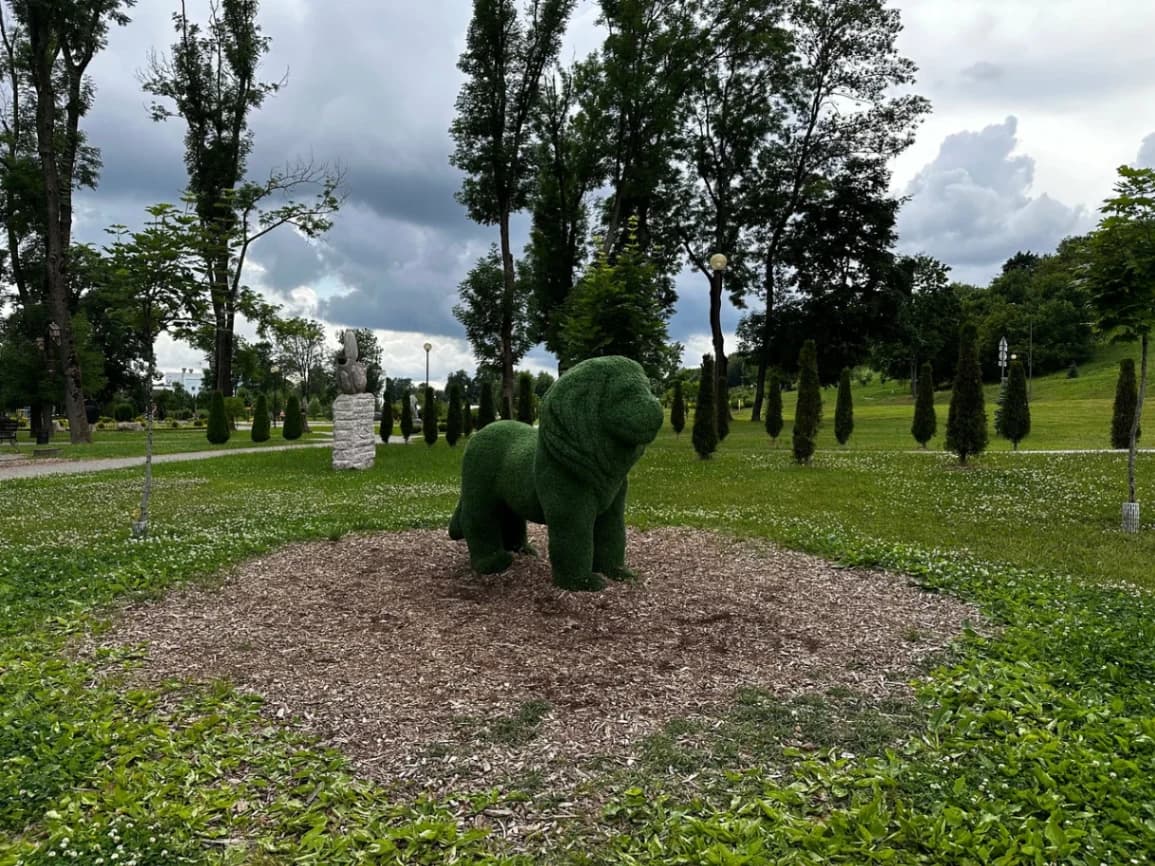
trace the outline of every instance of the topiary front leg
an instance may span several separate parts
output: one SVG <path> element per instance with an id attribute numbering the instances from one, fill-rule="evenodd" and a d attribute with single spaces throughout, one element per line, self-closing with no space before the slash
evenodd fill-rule
<path id="1" fill-rule="evenodd" d="M 601 576 L 594 573 L 593 562 L 594 508 L 592 502 L 575 502 L 546 513 L 549 530 L 549 557 L 553 574 L 553 582 L 557 587 L 570 591 L 597 591 L 605 587 L 605 583 Z"/>
<path id="2" fill-rule="evenodd" d="M 625 566 L 626 536 L 624 514 L 628 482 L 624 481 L 609 508 L 596 518 L 594 529 L 593 570 L 600 573 L 613 580 L 628 581 L 636 579 L 636 575 Z"/>

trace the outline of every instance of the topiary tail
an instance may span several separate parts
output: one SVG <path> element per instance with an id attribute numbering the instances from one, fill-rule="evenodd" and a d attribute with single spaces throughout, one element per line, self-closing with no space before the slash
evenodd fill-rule
<path id="1" fill-rule="evenodd" d="M 452 540 L 460 540 L 464 538 L 464 534 L 461 527 L 461 520 L 460 516 L 461 508 L 460 500 L 451 518 L 449 525 L 449 535 Z"/>

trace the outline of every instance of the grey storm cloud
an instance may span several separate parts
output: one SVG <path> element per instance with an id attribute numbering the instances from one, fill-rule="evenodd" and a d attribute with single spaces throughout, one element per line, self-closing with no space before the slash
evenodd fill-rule
<path id="1" fill-rule="evenodd" d="M 1145 137 L 1140 147 L 1136 163 L 1136 167 L 1143 168 L 1150 168 L 1155 169 L 1155 133 L 1152 133 Z"/>
<path id="2" fill-rule="evenodd" d="M 907 200 L 898 217 L 899 247 L 906 252 L 926 252 L 954 267 L 956 278 L 985 283 L 1008 257 L 1021 250 L 1050 252 L 1062 238 L 1090 228 L 1089 216 L 1082 206 L 1070 207 L 1045 194 L 1031 196 L 1035 160 L 1026 155 L 1012 155 L 1016 145 L 1017 119 L 1012 116 L 979 132 L 965 131 L 946 136 L 935 159 L 918 173 L 906 189 Z"/>

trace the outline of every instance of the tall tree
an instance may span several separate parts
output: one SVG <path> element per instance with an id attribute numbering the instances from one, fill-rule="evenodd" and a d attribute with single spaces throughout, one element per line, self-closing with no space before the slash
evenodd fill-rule
<path id="1" fill-rule="evenodd" d="M 705 0 L 699 33 L 702 42 L 711 49 L 697 60 L 694 83 L 686 95 L 688 110 L 683 134 L 686 169 L 679 197 L 679 242 L 689 262 L 708 283 L 710 303 L 709 316 L 714 352 L 715 394 L 721 397 L 727 376 L 727 365 L 721 321 L 723 278 L 728 285 L 731 300 L 739 305 L 750 286 L 753 240 L 748 228 L 755 219 L 757 152 L 760 142 L 769 134 L 774 117 L 768 99 L 785 67 L 787 40 L 781 24 L 781 6 L 753 0 Z M 728 401 L 719 400 L 719 436 L 723 440 L 729 427 Z M 709 261 L 714 254 L 723 254 L 730 260 L 725 275 Z"/>
<path id="2" fill-rule="evenodd" d="M 961 465 L 966 465 L 968 458 L 982 453 L 987 447 L 989 434 L 982 385 L 982 375 L 976 347 L 977 335 L 974 325 L 969 323 L 961 329 L 958 362 L 948 414 L 945 442 L 945 448 L 957 454 Z"/>
<path id="3" fill-rule="evenodd" d="M 1129 448 L 1132 428 L 1138 402 L 1138 388 L 1134 361 L 1131 357 L 1121 360 L 1113 406 L 1110 439 L 1111 448 L 1124 449 Z"/>
<path id="4" fill-rule="evenodd" d="M 466 76 L 456 102 L 457 114 L 449 130 L 456 144 L 450 162 L 467 174 L 456 197 L 476 223 L 499 226 L 503 288 L 500 307 L 501 327 L 498 335 L 501 347 L 503 404 L 513 415 L 515 274 L 510 232 L 510 216 L 527 206 L 532 171 L 530 134 L 532 117 L 538 105 L 544 71 L 556 58 L 567 20 L 576 0 L 529 0 L 520 18 L 514 0 L 473 0 L 473 14 L 458 67 Z"/>
<path id="5" fill-rule="evenodd" d="M 1018 443 L 1029 434 L 1031 423 L 1030 410 L 1028 398 L 1026 373 L 1022 361 L 1017 358 L 1011 361 L 1004 401 L 1002 405 L 999 427 L 999 434 L 1012 442 L 1013 449 L 1017 450 Z"/>
<path id="6" fill-rule="evenodd" d="M 692 430 L 692 444 L 700 459 L 709 459 L 717 447 L 718 439 L 714 387 L 716 381 L 713 369 L 713 358 L 708 354 L 703 356 L 702 363 L 699 373 L 699 383 L 694 413 L 694 422 Z"/>
<path id="7" fill-rule="evenodd" d="M 783 271 L 781 258 L 790 227 L 803 206 L 822 189 L 821 178 L 837 175 L 851 158 L 865 155 L 883 163 L 907 149 L 913 141 L 915 129 L 930 105 L 924 98 L 901 91 L 914 82 L 916 66 L 897 52 L 896 41 L 901 28 L 900 14 L 883 0 L 787 0 L 786 26 L 791 42 L 791 62 L 774 94 L 773 114 L 777 120 L 758 151 L 760 211 L 768 216 L 759 222 L 758 241 L 762 272 L 761 294 L 766 310 L 753 418 L 759 418 L 778 298 L 778 281 Z"/>
<path id="8" fill-rule="evenodd" d="M 927 360 L 921 366 L 916 385 L 916 399 L 911 431 L 913 437 L 924 450 L 930 439 L 934 437 L 937 429 L 937 418 L 934 406 L 934 375 L 931 363 Z"/>
<path id="9" fill-rule="evenodd" d="M 23 42 L 24 50 L 8 50 L 8 56 L 23 68 L 8 70 L 15 91 L 21 78 L 29 82 L 35 99 L 35 135 L 43 187 L 44 293 L 57 340 L 71 440 L 74 444 L 92 441 L 84 404 L 84 384 L 79 351 L 72 321 L 73 296 L 68 265 L 73 219 L 72 196 L 84 142 L 79 123 L 91 106 L 93 93 L 86 72 L 96 53 L 106 45 L 110 24 L 124 25 L 130 20 L 125 12 L 135 0 L 10 0 L 11 13 L 23 32 L 12 37 Z M 5 27 L 4 42 L 9 47 L 9 32 Z"/>
<path id="10" fill-rule="evenodd" d="M 488 254 L 478 261 L 459 285 L 460 302 L 453 307 L 453 314 L 462 325 L 475 356 L 483 366 L 502 369 L 507 359 L 515 366 L 532 346 L 528 325 L 528 299 L 521 280 L 515 280 L 512 297 L 507 297 L 505 278 L 497 245 L 492 245 Z M 512 324 L 508 337 L 504 336 L 508 317 Z"/>
<path id="11" fill-rule="evenodd" d="M 177 36 L 169 58 L 152 54 L 143 88 L 161 100 L 152 104 L 150 114 L 157 121 L 179 116 L 186 122 L 185 159 L 189 182 L 188 193 L 201 223 L 203 241 L 200 248 L 213 317 L 211 337 L 212 364 L 218 389 L 227 396 L 232 395 L 236 316 L 260 317 L 265 310 L 256 295 L 240 282 L 251 245 L 267 234 L 289 224 L 310 239 L 327 231 L 340 204 L 341 174 L 309 161 L 299 161 L 271 171 L 263 182 L 246 181 L 246 164 L 254 142 L 248 116 L 285 83 L 259 81 L 256 72 L 271 43 L 258 26 L 259 0 L 221 0 L 210 4 L 207 30 L 190 20 L 183 0 L 173 18 Z M 311 201 L 294 198 L 306 191 L 314 193 Z"/>
<path id="12" fill-rule="evenodd" d="M 325 331 L 321 322 L 301 317 L 292 317 L 287 319 L 274 318 L 262 324 L 261 332 L 272 338 L 276 357 L 284 374 L 293 374 L 299 381 L 302 394 L 307 395 L 311 392 L 312 377 L 325 353 Z"/>
<path id="13" fill-rule="evenodd" d="M 799 376 L 797 392 L 797 400 L 792 437 L 793 456 L 796 463 L 809 465 L 816 447 L 816 441 L 822 413 L 822 401 L 820 384 L 818 376 L 816 343 L 812 340 L 806 340 L 803 344 L 799 358 Z"/>
<path id="14" fill-rule="evenodd" d="M 853 407 L 851 387 L 851 374 L 849 368 L 844 368 L 841 374 L 837 394 L 834 430 L 836 439 L 840 445 L 845 445 L 852 433 L 854 426 Z"/>
<path id="15" fill-rule="evenodd" d="M 1136 405 L 1129 438 L 1128 473 L 1129 503 L 1136 503 L 1135 465 L 1140 424 L 1147 385 L 1150 335 L 1155 323 L 1155 169 L 1137 169 L 1122 165 L 1118 170 L 1119 178 L 1114 186 L 1115 195 L 1105 201 L 1101 209 L 1103 216 L 1087 247 L 1088 261 L 1087 276 L 1100 327 L 1118 339 L 1140 341 L 1140 371 Z"/>

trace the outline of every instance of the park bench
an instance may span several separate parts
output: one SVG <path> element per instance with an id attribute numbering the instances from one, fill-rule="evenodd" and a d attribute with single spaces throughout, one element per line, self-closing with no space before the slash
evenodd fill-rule
<path id="1" fill-rule="evenodd" d="M 7 441 L 11 442 L 13 447 L 17 449 L 17 433 L 18 425 L 15 419 L 4 417 L 0 417 L 0 443 Z"/>

